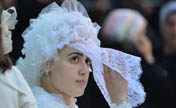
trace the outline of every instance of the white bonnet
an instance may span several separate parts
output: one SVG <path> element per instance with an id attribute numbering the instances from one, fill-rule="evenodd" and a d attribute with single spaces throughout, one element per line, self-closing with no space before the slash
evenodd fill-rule
<path id="1" fill-rule="evenodd" d="M 55 2 L 51 4 L 42 10 L 37 19 L 34 19 L 30 20 L 30 25 L 25 31 L 22 35 L 25 41 L 24 46 L 22 52 L 25 56 L 25 58 L 20 58 L 17 62 L 17 66 L 23 70 L 24 69 L 29 69 L 30 71 L 28 74 L 26 70 L 25 71 L 24 77 L 25 75 L 30 86 L 39 85 L 39 81 L 41 76 L 40 69 L 41 65 L 47 61 L 56 58 L 58 55 L 58 49 L 61 49 L 64 45 L 69 43 L 71 40 L 76 39 L 77 36 L 80 40 L 80 38 L 84 38 L 87 36 L 91 36 L 95 42 L 96 44 L 100 45 L 100 41 L 96 37 L 98 32 L 100 28 L 99 26 L 91 22 L 91 19 L 87 17 L 83 16 L 84 15 L 77 11 L 71 11 L 71 9 L 64 7 L 69 0 L 66 0 L 62 5 L 61 7 L 56 4 Z M 76 3 L 73 5 L 79 5 L 77 1 L 75 0 L 71 0 Z M 35 73 L 35 75 L 31 73 L 31 72 Z M 78 37 L 81 35 L 83 37 Z M 28 62 L 29 63 L 24 63 L 24 62 Z M 27 64 L 29 65 L 24 65 Z"/>

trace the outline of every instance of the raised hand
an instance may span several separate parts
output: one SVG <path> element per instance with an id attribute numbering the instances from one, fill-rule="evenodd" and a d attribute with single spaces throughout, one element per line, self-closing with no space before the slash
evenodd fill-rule
<path id="1" fill-rule="evenodd" d="M 125 101 L 126 102 L 127 102 L 127 98 L 128 86 L 128 82 L 117 72 L 108 67 L 109 66 L 104 65 L 104 77 L 106 85 L 107 90 L 110 96 L 112 103 L 114 103 L 118 105 Z"/>

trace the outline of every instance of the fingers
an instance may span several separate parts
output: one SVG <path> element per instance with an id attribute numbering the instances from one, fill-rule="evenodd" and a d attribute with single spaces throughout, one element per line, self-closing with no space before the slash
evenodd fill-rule
<path id="1" fill-rule="evenodd" d="M 103 65 L 104 72 L 104 76 L 106 87 L 111 99 L 112 103 L 116 103 L 119 104 L 123 102 L 123 101 L 127 101 L 127 97 L 126 99 L 128 90 L 128 84 L 126 80 L 122 77 L 120 73 L 117 72 L 109 67 L 105 65 Z"/>
<path id="2" fill-rule="evenodd" d="M 103 64 L 104 74 L 104 78 L 106 82 L 108 79 L 108 75 L 109 77 L 108 72 L 108 67 L 107 66 Z"/>
<path id="3" fill-rule="evenodd" d="M 119 72 L 117 72 L 104 64 L 103 63 L 104 73 L 104 79 L 109 81 L 110 80 L 114 79 L 125 80 Z"/>
<path id="4" fill-rule="evenodd" d="M 104 77 L 106 84 L 111 84 L 115 81 L 113 80 L 116 79 L 117 75 L 116 77 L 117 72 L 116 72 L 112 69 L 105 65 L 103 65 L 104 69 Z"/>
<path id="5" fill-rule="evenodd" d="M 117 72 L 104 64 L 103 63 L 104 72 L 104 76 L 111 77 L 115 76 Z"/>
<path id="6" fill-rule="evenodd" d="M 104 77 L 110 80 L 110 79 L 114 77 L 116 72 L 115 71 L 104 64 L 103 63 L 104 73 Z"/>

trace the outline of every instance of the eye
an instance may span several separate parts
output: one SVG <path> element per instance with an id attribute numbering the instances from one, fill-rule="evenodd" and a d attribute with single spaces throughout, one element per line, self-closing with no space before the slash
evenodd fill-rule
<path id="1" fill-rule="evenodd" d="M 88 57 L 85 61 L 88 66 L 91 66 L 91 61 Z"/>
<path id="2" fill-rule="evenodd" d="M 79 61 L 79 56 L 74 56 L 72 57 L 71 57 L 70 61 L 73 63 L 78 63 Z"/>

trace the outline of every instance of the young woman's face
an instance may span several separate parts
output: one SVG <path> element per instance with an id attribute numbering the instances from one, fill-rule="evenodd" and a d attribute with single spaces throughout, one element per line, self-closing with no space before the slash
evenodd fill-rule
<path id="1" fill-rule="evenodd" d="M 90 66 L 91 62 L 89 58 L 81 53 L 77 50 L 74 49 L 67 46 L 64 46 L 59 52 L 59 58 L 55 60 L 52 64 L 50 71 L 51 71 L 51 81 L 54 87 L 60 91 L 70 96 L 77 97 L 82 95 L 87 85 L 89 74 Z"/>

